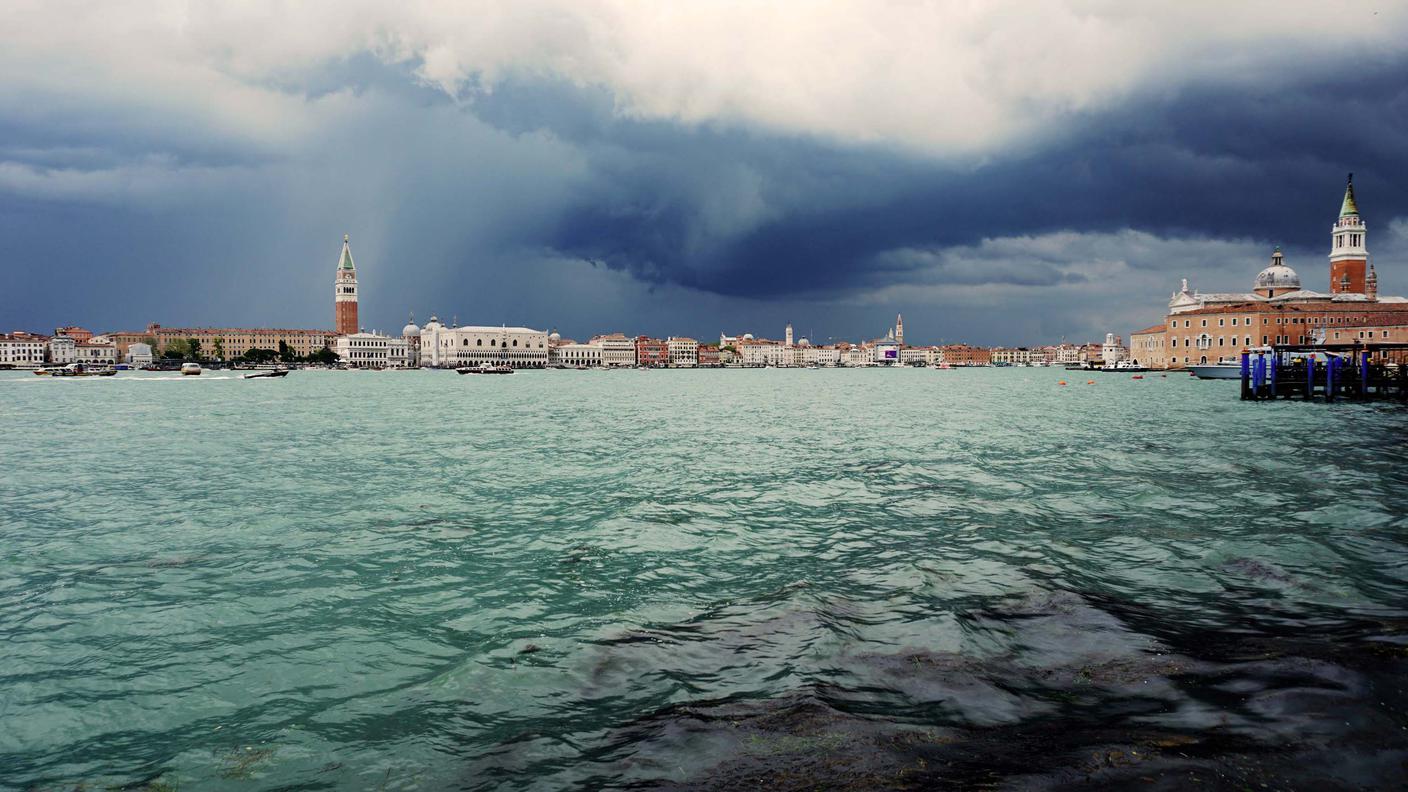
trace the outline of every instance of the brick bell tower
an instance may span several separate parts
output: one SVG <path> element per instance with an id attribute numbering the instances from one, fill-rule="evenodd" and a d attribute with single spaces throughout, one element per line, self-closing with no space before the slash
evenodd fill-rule
<path id="1" fill-rule="evenodd" d="M 349 236 L 344 234 L 344 241 L 336 272 L 335 287 L 335 331 L 340 335 L 350 335 L 359 331 L 357 284 L 355 266 L 350 251 Z"/>
<path id="2" fill-rule="evenodd" d="M 1351 172 L 1349 176 L 1339 219 L 1332 228 L 1332 249 L 1330 255 L 1330 286 L 1332 294 L 1345 293 L 1366 294 L 1367 259 L 1366 228 L 1359 214 L 1354 194 Z"/>

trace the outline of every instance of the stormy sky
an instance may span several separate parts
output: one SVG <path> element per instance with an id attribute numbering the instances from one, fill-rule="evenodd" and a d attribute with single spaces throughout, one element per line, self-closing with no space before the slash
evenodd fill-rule
<path id="1" fill-rule="evenodd" d="M 160 324 L 331 327 L 333 271 L 343 232 L 352 235 L 367 329 L 398 330 L 408 317 L 554 327 L 575 338 L 606 331 L 715 337 L 721 330 L 778 337 L 786 320 L 816 340 L 878 336 L 903 310 L 909 342 L 1035 343 L 1086 339 L 1154 324 L 1183 276 L 1205 291 L 1245 290 L 1279 243 L 1308 288 L 1327 289 L 1327 248 L 1347 172 L 1352 170 L 1383 292 L 1408 292 L 1408 5 L 1300 2 L 1058 2 L 622 2 L 618 0 L 518 0 L 511 2 L 84 2 L 8 0 L 0 13 L 0 329 L 48 330 L 72 322 L 100 331 Z"/>

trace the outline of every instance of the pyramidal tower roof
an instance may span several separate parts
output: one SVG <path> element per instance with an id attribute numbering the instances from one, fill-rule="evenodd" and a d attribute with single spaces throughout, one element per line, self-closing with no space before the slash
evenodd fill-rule
<path id="1" fill-rule="evenodd" d="M 1341 211 L 1341 216 L 1359 215 L 1359 211 L 1357 205 L 1354 194 L 1352 180 L 1352 172 L 1348 177 L 1346 190 L 1343 201 Z"/>
<path id="2" fill-rule="evenodd" d="M 345 234 L 341 253 L 338 266 L 339 269 L 356 270 L 350 250 L 350 244 L 349 235 Z"/>

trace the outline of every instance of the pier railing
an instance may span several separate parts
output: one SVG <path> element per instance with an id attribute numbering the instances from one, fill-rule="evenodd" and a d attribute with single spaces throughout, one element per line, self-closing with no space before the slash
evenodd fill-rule
<path id="1" fill-rule="evenodd" d="M 1408 343 L 1353 343 L 1324 345 L 1280 345 L 1257 351 L 1246 350 L 1241 353 L 1241 399 L 1250 401 L 1282 399 L 1320 400 L 1331 402 L 1341 399 L 1356 400 L 1395 400 L 1408 405 Z"/>

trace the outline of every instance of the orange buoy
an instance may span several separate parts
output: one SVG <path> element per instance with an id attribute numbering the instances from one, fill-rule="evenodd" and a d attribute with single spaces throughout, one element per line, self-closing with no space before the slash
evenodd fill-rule
<path id="1" fill-rule="evenodd" d="M 1095 380 L 1091 379 L 1093 380 L 1088 380 L 1086 384 L 1091 385 L 1095 384 Z"/>
<path id="2" fill-rule="evenodd" d="M 1144 379 L 1143 375 L 1134 375 L 1133 374 L 1132 379 L 1136 380 L 1140 380 Z"/>
<path id="3" fill-rule="evenodd" d="M 1068 381 L 1062 380 L 1058 382 L 1058 385 L 1062 386 L 1066 386 Z"/>

